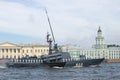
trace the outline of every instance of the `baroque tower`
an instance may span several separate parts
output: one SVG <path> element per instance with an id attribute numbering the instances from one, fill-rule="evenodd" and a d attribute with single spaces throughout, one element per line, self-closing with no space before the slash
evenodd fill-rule
<path id="1" fill-rule="evenodd" d="M 96 43 L 95 48 L 98 49 L 102 49 L 106 48 L 106 45 L 104 43 L 104 37 L 102 35 L 102 31 L 100 25 L 99 28 L 97 32 Z"/>
<path id="2" fill-rule="evenodd" d="M 97 33 L 96 41 L 96 45 L 102 45 L 104 40 L 104 36 L 103 38 L 102 33 L 100 26 Z"/>

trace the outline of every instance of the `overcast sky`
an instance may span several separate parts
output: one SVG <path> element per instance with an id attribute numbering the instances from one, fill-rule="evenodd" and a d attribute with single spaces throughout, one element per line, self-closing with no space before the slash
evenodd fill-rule
<path id="1" fill-rule="evenodd" d="M 46 16 L 44 9 L 46 7 L 48 11 L 48 14 L 50 18 L 51 24 L 53 28 L 55 36 L 57 42 L 61 44 L 69 44 L 76 45 L 76 44 L 82 47 L 87 47 L 91 46 L 96 43 L 95 42 L 95 38 L 99 27 L 100 25 L 101 27 L 105 41 L 106 44 L 120 44 L 120 0 L 0 0 L 0 41 L 3 42 L 15 42 L 22 43 L 26 42 L 27 43 L 31 43 L 35 42 L 37 43 L 46 41 L 46 35 L 47 31 L 51 32 L 50 31 Z"/>

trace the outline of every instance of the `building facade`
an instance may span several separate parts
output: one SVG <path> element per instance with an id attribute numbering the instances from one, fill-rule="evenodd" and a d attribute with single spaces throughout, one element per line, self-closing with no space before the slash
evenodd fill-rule
<path id="1" fill-rule="evenodd" d="M 118 45 L 108 45 L 104 44 L 104 37 L 102 35 L 102 30 L 100 28 L 100 26 L 97 32 L 97 36 L 95 40 L 96 40 L 96 44 L 95 45 L 94 44 L 92 48 L 88 49 L 75 48 L 71 47 L 73 48 L 67 48 L 67 51 L 70 52 L 71 56 L 71 57 L 76 58 L 77 58 L 81 55 L 85 55 L 87 59 L 88 58 L 105 58 L 107 62 L 120 62 L 120 46 Z"/>
<path id="2" fill-rule="evenodd" d="M 31 44 L 27 45 L 28 44 L 24 45 L 26 44 L 22 45 L 19 45 L 7 42 L 3 43 L 1 43 L 0 46 L 0 59 L 5 59 L 18 58 L 25 57 L 27 55 L 31 56 L 35 56 L 40 57 L 42 55 L 47 55 L 49 50 L 49 47 L 46 45 L 29 45 Z"/>
<path id="3" fill-rule="evenodd" d="M 98 32 L 97 30 L 97 35 L 95 39 L 96 40 L 96 44 L 95 45 L 94 44 L 92 48 L 88 49 L 84 49 L 76 47 L 65 46 L 59 47 L 59 50 L 65 51 L 70 53 L 71 57 L 74 58 L 79 58 L 81 54 L 82 55 L 85 55 L 87 59 L 88 58 L 105 58 L 107 62 L 120 62 L 120 46 L 118 45 L 106 45 L 104 42 L 104 37 L 103 37 L 101 28 L 99 26 Z M 41 55 L 48 55 L 49 51 L 49 46 L 47 45 L 41 45 L 29 44 L 19 45 L 7 42 L 3 43 L 0 43 L 0 59 L 4 59 L 19 58 L 27 56 L 25 55 L 34 56 L 41 57 Z"/>

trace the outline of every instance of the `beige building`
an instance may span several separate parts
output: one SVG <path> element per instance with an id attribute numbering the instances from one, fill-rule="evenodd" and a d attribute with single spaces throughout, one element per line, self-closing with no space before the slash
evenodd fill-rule
<path id="1" fill-rule="evenodd" d="M 49 50 L 49 49 L 48 45 L 40 45 L 36 44 L 38 45 L 33 44 L 29 44 L 19 45 L 7 42 L 3 43 L 0 43 L 0 59 L 7 59 L 5 58 L 9 59 L 14 58 L 19 58 L 23 57 L 27 55 L 31 56 L 35 56 L 40 57 L 42 55 L 47 55 Z"/>

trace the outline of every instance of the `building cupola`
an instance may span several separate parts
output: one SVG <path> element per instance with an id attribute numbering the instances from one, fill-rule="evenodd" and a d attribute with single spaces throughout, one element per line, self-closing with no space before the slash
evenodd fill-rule
<path id="1" fill-rule="evenodd" d="M 98 32 L 102 32 L 100 26 L 99 27 Z"/>
<path id="2" fill-rule="evenodd" d="M 102 31 L 100 25 L 97 32 L 96 40 L 96 44 L 94 46 L 95 49 L 106 49 L 107 47 L 105 43 L 104 45 L 104 37 L 102 35 Z"/>

